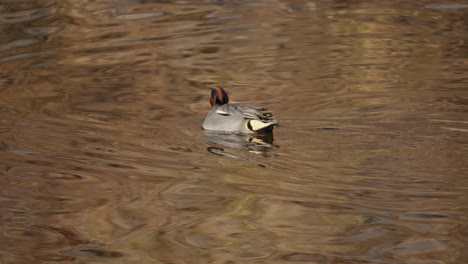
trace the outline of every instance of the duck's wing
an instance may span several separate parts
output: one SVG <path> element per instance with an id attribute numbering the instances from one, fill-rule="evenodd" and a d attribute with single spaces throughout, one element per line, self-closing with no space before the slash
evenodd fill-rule
<path id="1" fill-rule="evenodd" d="M 276 119 L 273 117 L 272 112 L 267 110 L 267 109 L 237 104 L 227 104 L 217 107 L 217 114 L 221 115 L 232 116 L 241 116 L 246 119 L 253 120 L 258 120 L 266 122 L 272 122 L 277 123 Z"/>
<path id="2" fill-rule="evenodd" d="M 259 108 L 251 106 L 247 106 L 238 104 L 226 104 L 218 107 L 216 111 L 217 115 L 243 120 L 244 127 L 247 131 L 256 132 L 271 132 L 274 126 L 278 123 L 273 116 L 271 112 L 263 108 Z"/>

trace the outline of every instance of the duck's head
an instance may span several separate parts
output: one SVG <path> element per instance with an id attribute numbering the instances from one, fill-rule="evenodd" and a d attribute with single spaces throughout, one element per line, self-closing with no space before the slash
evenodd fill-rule
<path id="1" fill-rule="evenodd" d="M 227 104 L 229 102 L 229 98 L 227 94 L 223 88 L 221 86 L 217 85 L 211 91 L 211 93 L 210 102 L 211 106 Z"/>

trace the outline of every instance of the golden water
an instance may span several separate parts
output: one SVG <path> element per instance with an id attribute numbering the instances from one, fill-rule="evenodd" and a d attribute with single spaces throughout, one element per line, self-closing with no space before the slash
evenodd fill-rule
<path id="1" fill-rule="evenodd" d="M 468 233 L 468 5 L 467 1 L 288 1 L 284 0 L 114 1 L 28 1 L 2 0 L 0 10 L 0 263 L 418 263 L 467 263 Z M 265 107 L 273 111 L 280 124 L 272 136 L 215 135 L 201 131 L 204 116 L 209 110 L 209 88 L 218 83 L 225 87 L 233 101 Z"/>

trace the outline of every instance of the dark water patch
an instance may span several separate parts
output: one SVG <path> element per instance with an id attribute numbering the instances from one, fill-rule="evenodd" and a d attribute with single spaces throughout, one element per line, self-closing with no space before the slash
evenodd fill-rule
<path id="1" fill-rule="evenodd" d="M 289 261 L 296 263 L 311 263 L 315 262 L 320 263 L 324 263 L 329 261 L 329 258 L 325 256 L 318 254 L 297 253 L 292 253 L 281 257 L 282 260 Z"/>
<path id="2" fill-rule="evenodd" d="M 95 249 L 82 249 L 78 251 L 80 255 L 89 256 L 93 256 L 105 258 L 118 258 L 124 256 L 122 253 L 113 251 L 107 251 Z"/>
<path id="3" fill-rule="evenodd" d="M 314 130 L 325 131 L 330 131 L 341 130 L 340 128 L 330 127 L 320 127 L 322 128 L 317 128 Z"/>
<path id="4" fill-rule="evenodd" d="M 125 254 L 117 251 L 112 251 L 99 248 L 71 248 L 73 249 L 64 250 L 63 253 L 69 255 L 76 257 L 84 257 L 91 258 L 89 257 L 105 258 L 103 259 L 109 258 L 113 259 L 116 258 L 120 258 L 124 256 L 125 256 Z"/>

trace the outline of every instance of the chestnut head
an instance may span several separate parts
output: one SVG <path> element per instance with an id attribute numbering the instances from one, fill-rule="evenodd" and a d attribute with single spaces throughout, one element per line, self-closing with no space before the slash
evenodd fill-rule
<path id="1" fill-rule="evenodd" d="M 229 102 L 229 98 L 227 94 L 223 88 L 221 86 L 217 85 L 211 91 L 211 93 L 210 102 L 211 106 L 217 105 L 221 105 L 226 104 Z"/>

